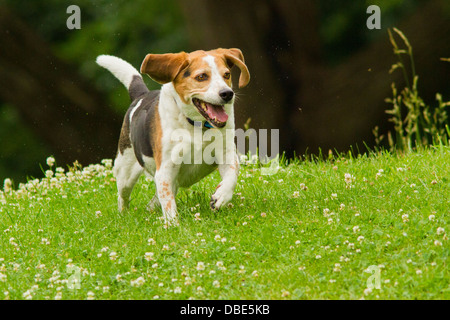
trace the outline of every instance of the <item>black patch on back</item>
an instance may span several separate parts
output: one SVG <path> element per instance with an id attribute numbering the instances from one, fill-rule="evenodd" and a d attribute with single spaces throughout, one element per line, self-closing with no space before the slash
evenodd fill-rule
<path id="1" fill-rule="evenodd" d="M 153 152 L 156 140 L 155 139 L 157 138 L 151 135 L 156 125 L 156 109 L 158 105 L 160 93 L 158 89 L 153 91 L 149 91 L 138 99 L 134 101 L 127 114 L 131 113 L 132 108 L 137 104 L 140 99 L 143 99 L 140 106 L 135 111 L 131 123 L 130 130 L 131 142 L 133 146 L 135 155 L 141 166 L 144 167 L 144 163 L 143 156 L 153 157 L 154 152 Z"/>
<path id="2" fill-rule="evenodd" d="M 143 80 L 141 76 L 134 75 L 130 84 L 129 89 L 129 94 L 132 101 L 133 101 L 139 98 L 145 94 L 149 92 L 149 91 Z"/>

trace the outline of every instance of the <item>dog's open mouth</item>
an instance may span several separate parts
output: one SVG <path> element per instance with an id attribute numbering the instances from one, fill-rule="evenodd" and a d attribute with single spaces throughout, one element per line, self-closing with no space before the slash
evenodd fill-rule
<path id="1" fill-rule="evenodd" d="M 194 105 L 196 106 L 202 116 L 212 125 L 217 128 L 221 128 L 225 126 L 228 119 L 228 116 L 225 110 L 223 105 L 214 105 L 196 98 L 192 99 Z"/>

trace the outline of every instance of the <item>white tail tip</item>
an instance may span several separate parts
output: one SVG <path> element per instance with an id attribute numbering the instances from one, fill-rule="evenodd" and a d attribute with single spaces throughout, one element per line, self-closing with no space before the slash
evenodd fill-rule
<path id="1" fill-rule="evenodd" d="M 130 64 L 124 60 L 120 58 L 114 56 L 108 55 L 99 55 L 96 59 L 96 63 L 101 66 L 108 70 L 125 85 L 128 90 L 134 76 L 138 76 L 141 77 L 140 73 Z"/>

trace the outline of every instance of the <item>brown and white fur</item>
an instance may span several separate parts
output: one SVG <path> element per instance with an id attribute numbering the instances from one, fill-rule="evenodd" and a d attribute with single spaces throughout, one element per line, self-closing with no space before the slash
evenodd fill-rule
<path id="1" fill-rule="evenodd" d="M 156 186 L 156 194 L 148 205 L 152 210 L 158 203 L 161 207 L 165 221 L 170 224 L 178 223 L 177 210 L 175 198 L 179 187 L 188 187 L 197 182 L 218 167 L 222 179 L 211 198 L 211 209 L 219 209 L 231 200 L 237 182 L 239 163 L 234 142 L 234 102 L 235 96 L 232 89 L 231 68 L 236 65 L 240 70 L 239 87 L 247 86 L 250 76 L 240 49 L 218 49 L 209 51 L 195 51 L 190 53 L 148 54 L 141 65 L 141 72 L 147 74 L 154 80 L 162 85 L 161 90 L 149 91 L 138 71 L 127 62 L 114 56 L 102 55 L 97 58 L 97 63 L 112 72 L 128 89 L 132 102 L 125 116 L 121 130 L 117 155 L 113 170 L 117 182 L 119 211 L 128 208 L 133 187 L 143 172 L 152 177 Z M 203 140 L 200 146 L 194 143 L 194 124 L 209 125 L 210 129 L 202 127 L 202 131 L 211 130 L 219 130 L 223 139 L 222 158 L 232 160 L 209 164 L 203 162 L 194 164 L 194 162 L 175 164 L 171 157 L 174 148 L 194 150 L 192 157 L 201 152 L 212 142 Z M 181 128 L 191 139 L 173 140 L 173 132 Z M 226 131 L 233 132 L 232 138 L 228 140 Z"/>

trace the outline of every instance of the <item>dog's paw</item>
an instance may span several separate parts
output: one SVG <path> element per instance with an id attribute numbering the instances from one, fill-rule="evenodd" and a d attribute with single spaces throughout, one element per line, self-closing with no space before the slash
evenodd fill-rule
<path id="1" fill-rule="evenodd" d="M 216 192 L 211 196 L 210 205 L 211 209 L 213 210 L 217 210 L 219 209 L 228 203 L 232 199 L 233 193 L 232 191 L 227 191 L 222 188 L 218 188 Z"/>
<path id="2" fill-rule="evenodd" d="M 171 226 L 178 226 L 179 224 L 178 218 L 178 214 L 177 210 L 171 209 L 169 210 L 167 210 L 163 211 L 163 216 L 162 218 L 164 222 L 164 225 L 168 227 Z"/>
<path id="3" fill-rule="evenodd" d="M 170 227 L 174 227 L 179 226 L 179 222 L 177 218 L 173 218 L 169 219 L 165 218 L 164 221 L 164 226 L 165 228 Z"/>
<path id="4" fill-rule="evenodd" d="M 123 199 L 122 197 L 118 196 L 118 211 L 121 212 L 128 209 L 129 205 L 129 202 L 131 201 Z"/>
<path id="5" fill-rule="evenodd" d="M 213 198 L 213 197 L 212 195 L 210 202 L 210 207 L 212 210 L 216 210 L 217 209 L 215 205 L 217 201 L 217 200 Z"/>

